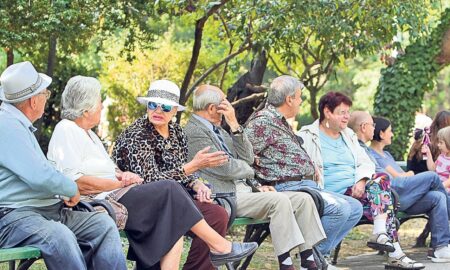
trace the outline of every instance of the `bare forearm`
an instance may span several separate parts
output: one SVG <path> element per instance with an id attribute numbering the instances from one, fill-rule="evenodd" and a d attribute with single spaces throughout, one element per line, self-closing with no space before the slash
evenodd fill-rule
<path id="1" fill-rule="evenodd" d="M 430 171 L 435 171 L 435 164 L 432 157 L 428 157 L 427 162 L 426 160 L 427 168 Z"/>
<path id="2" fill-rule="evenodd" d="M 82 195 L 96 194 L 99 193 L 113 190 L 122 187 L 122 183 L 120 181 L 109 179 L 100 178 L 91 176 L 81 176 L 76 182 L 78 186 L 79 190 Z"/>
<path id="3" fill-rule="evenodd" d="M 197 171 L 198 169 L 198 168 L 194 161 L 190 161 L 192 162 L 189 162 L 184 165 L 183 166 L 184 171 L 186 175 L 190 175 Z"/>

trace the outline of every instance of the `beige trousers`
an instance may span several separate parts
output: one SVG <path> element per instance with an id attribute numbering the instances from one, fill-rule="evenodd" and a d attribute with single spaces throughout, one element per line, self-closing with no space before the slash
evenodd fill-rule
<path id="1" fill-rule="evenodd" d="M 277 256 L 289 251 L 298 246 L 300 252 L 311 248 L 319 242 L 325 239 L 326 235 L 322 227 L 321 221 L 313 200 L 308 194 L 301 192 L 260 192 L 252 193 L 238 192 L 236 196 L 237 212 L 237 217 L 248 217 L 258 219 L 270 219 L 269 227 L 275 252 Z"/>

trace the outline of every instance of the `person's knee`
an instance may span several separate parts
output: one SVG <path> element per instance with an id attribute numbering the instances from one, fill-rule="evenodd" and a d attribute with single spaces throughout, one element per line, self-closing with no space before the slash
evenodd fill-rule
<path id="1" fill-rule="evenodd" d="M 223 236 L 226 234 L 227 226 L 229 218 L 227 211 L 222 207 L 218 205 L 213 204 L 209 206 L 212 208 L 208 211 L 209 214 L 204 216 L 205 219 L 208 224 L 217 232 Z"/>
<path id="2" fill-rule="evenodd" d="M 436 172 L 428 171 L 430 172 L 425 172 L 427 173 L 429 178 L 430 178 L 432 182 L 436 184 L 440 184 L 441 182 L 441 181 L 437 173 Z"/>
<path id="3" fill-rule="evenodd" d="M 159 189 L 166 190 L 183 190 L 183 188 L 178 182 L 170 180 L 163 180 L 155 182 L 152 184 L 157 184 Z"/>
<path id="4" fill-rule="evenodd" d="M 349 199 L 350 210 L 352 214 L 362 216 L 363 212 L 363 205 L 357 200 L 353 198 L 349 197 L 350 201 Z"/>
<path id="5" fill-rule="evenodd" d="M 350 197 L 346 199 L 344 199 L 338 200 L 338 203 L 336 203 L 336 216 L 340 217 L 341 220 L 346 221 L 350 219 L 351 218 L 359 220 L 363 212 L 362 204 L 358 201 L 357 200 Z"/>
<path id="6" fill-rule="evenodd" d="M 66 226 L 61 223 L 57 222 L 47 222 L 40 230 L 35 233 L 42 240 L 40 240 L 43 245 L 48 246 L 45 248 L 40 248 L 43 250 L 49 250 L 47 255 L 56 256 L 65 256 L 69 253 L 73 253 L 74 249 L 79 249 L 78 244 L 76 237 L 72 231 Z"/>
<path id="7" fill-rule="evenodd" d="M 429 195 L 431 199 L 431 203 L 433 204 L 433 207 L 440 206 L 447 206 L 447 195 L 441 192 L 437 191 L 431 191 L 430 190 Z"/>
<path id="8" fill-rule="evenodd" d="M 264 194 L 266 198 L 265 199 L 270 201 L 271 207 L 274 209 L 288 209 L 292 208 L 291 206 L 291 202 L 288 196 L 281 192 L 269 192 L 265 194 Z"/>

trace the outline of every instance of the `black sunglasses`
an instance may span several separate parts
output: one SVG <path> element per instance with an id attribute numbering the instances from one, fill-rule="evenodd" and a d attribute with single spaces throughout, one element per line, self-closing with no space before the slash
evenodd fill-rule
<path id="1" fill-rule="evenodd" d="M 174 106 L 170 105 L 162 104 L 150 101 L 150 102 L 147 103 L 147 108 L 150 110 L 156 110 L 159 106 L 163 112 L 170 112 Z"/>

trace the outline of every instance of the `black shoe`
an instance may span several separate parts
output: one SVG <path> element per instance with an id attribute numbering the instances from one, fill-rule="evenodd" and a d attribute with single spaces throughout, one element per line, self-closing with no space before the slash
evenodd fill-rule
<path id="1" fill-rule="evenodd" d="M 430 260 L 433 258 L 437 258 L 436 257 L 434 254 L 434 250 L 433 248 L 429 248 L 427 252 L 427 259 L 431 259 Z"/>
<path id="2" fill-rule="evenodd" d="M 255 252 L 259 245 L 255 242 L 239 243 L 232 242 L 232 249 L 230 253 L 222 254 L 215 254 L 210 252 L 210 256 L 213 266 L 217 267 L 225 264 L 229 262 L 233 262 L 239 260 L 240 260 L 250 255 Z"/>

